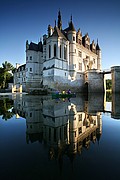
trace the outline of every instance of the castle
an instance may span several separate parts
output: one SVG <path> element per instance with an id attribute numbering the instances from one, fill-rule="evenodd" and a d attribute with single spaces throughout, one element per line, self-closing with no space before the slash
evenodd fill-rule
<path id="1" fill-rule="evenodd" d="M 31 88 L 35 88 L 46 87 L 52 89 L 56 89 L 61 90 L 70 88 L 77 92 L 82 91 L 86 82 L 88 83 L 89 79 L 89 72 L 93 74 L 90 78 L 97 79 L 96 78 L 96 74 L 101 71 L 101 50 L 99 46 L 97 40 L 97 44 L 95 44 L 94 39 L 90 44 L 90 39 L 88 33 L 83 36 L 80 30 L 76 31 L 72 19 L 72 15 L 68 27 L 64 29 L 62 27 L 62 22 L 61 13 L 59 9 L 58 15 L 57 26 L 55 21 L 54 27 L 48 24 L 48 34 L 43 35 L 43 41 L 40 40 L 38 44 L 31 42 L 26 41 L 26 64 L 18 67 L 18 63 L 14 72 L 14 85 L 22 85 L 23 89 L 27 91 Z M 103 84 L 103 77 L 101 81 L 100 75 L 98 75 L 98 83 Z M 95 78 L 94 77 L 95 74 Z"/>

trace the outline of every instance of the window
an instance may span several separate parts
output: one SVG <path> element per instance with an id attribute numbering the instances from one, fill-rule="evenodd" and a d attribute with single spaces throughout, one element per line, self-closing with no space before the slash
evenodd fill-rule
<path id="1" fill-rule="evenodd" d="M 75 41 L 75 37 L 73 35 L 73 41 Z"/>
<path id="2" fill-rule="evenodd" d="M 64 59 L 66 59 L 66 55 L 67 51 L 66 53 L 67 49 L 68 48 L 64 47 Z"/>
<path id="3" fill-rule="evenodd" d="M 82 70 L 82 63 L 79 63 L 79 66 L 78 68 L 81 72 Z"/>
<path id="4" fill-rule="evenodd" d="M 78 53 L 79 58 L 80 57 L 82 57 L 82 52 L 80 50 Z"/>
<path id="5" fill-rule="evenodd" d="M 30 72 L 32 72 L 32 68 L 30 68 Z"/>
<path id="6" fill-rule="evenodd" d="M 32 113 L 30 113 L 30 117 L 32 117 Z"/>
<path id="7" fill-rule="evenodd" d="M 82 114 L 79 114 L 78 119 L 80 121 L 82 121 Z"/>
<path id="8" fill-rule="evenodd" d="M 82 129 L 81 126 L 78 130 L 79 134 L 82 133 Z"/>
<path id="9" fill-rule="evenodd" d="M 76 130 L 75 132 L 75 138 L 76 136 Z"/>
<path id="10" fill-rule="evenodd" d="M 56 44 L 54 44 L 54 57 L 56 57 Z"/>
<path id="11" fill-rule="evenodd" d="M 26 60 L 28 60 L 28 57 L 26 57 Z"/>
<path id="12" fill-rule="evenodd" d="M 61 57 L 61 52 L 62 48 L 61 50 L 61 44 L 60 47 L 60 59 Z"/>
<path id="13" fill-rule="evenodd" d="M 49 44 L 49 58 L 51 58 L 51 46 Z"/>
<path id="14" fill-rule="evenodd" d="M 32 60 L 32 56 L 30 56 L 30 60 Z"/>

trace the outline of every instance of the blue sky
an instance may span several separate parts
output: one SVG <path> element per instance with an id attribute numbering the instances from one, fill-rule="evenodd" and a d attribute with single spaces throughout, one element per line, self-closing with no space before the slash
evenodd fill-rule
<path id="1" fill-rule="evenodd" d="M 74 1 L 68 0 L 43 0 L 45 1 L 37 0 L 0 0 L 0 67 L 3 61 L 7 61 L 11 63 L 15 66 L 15 63 L 25 64 L 25 46 L 26 40 L 38 43 L 41 37 L 42 39 L 43 34 L 47 34 L 47 28 L 50 23 L 54 28 L 54 23 L 57 19 L 59 7 L 62 15 L 62 23 L 63 29 L 67 27 L 70 19 L 71 13 L 73 17 L 73 22 L 76 29 L 80 28 L 82 32 L 82 35 L 84 35 L 88 32 L 90 39 L 90 41 L 95 40 L 96 43 L 98 37 L 99 44 L 102 51 L 102 69 L 107 69 L 114 65 L 120 65 L 120 54 L 119 56 L 120 48 L 120 2 L 117 0 L 72 0 Z"/>

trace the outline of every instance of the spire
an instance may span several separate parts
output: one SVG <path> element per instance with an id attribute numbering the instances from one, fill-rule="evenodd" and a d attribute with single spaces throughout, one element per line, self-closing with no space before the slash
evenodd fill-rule
<path id="1" fill-rule="evenodd" d="M 71 17 L 69 25 L 69 30 L 72 31 L 76 31 L 73 24 L 72 19 L 72 14 Z"/>
<path id="2" fill-rule="evenodd" d="M 98 44 L 98 38 L 97 41 L 96 50 L 100 50 L 100 48 Z"/>
<path id="3" fill-rule="evenodd" d="M 62 26 L 61 13 L 59 8 L 58 17 L 58 23 L 57 21 L 58 27 L 61 31 L 62 30 Z"/>

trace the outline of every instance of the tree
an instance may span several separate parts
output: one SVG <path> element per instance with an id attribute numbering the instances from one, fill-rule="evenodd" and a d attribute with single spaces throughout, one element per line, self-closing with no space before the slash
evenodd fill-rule
<path id="1" fill-rule="evenodd" d="M 111 90 L 112 88 L 112 80 L 111 79 L 107 79 L 106 82 L 106 88 L 107 90 Z"/>
<path id="2" fill-rule="evenodd" d="M 3 84 L 3 76 L 4 78 L 3 73 L 3 68 L 0 67 L 0 88 L 2 88 Z"/>
<path id="3" fill-rule="evenodd" d="M 6 86 L 6 84 L 7 76 L 9 80 L 9 76 L 11 78 L 9 71 L 12 71 L 14 68 L 12 64 L 6 61 L 3 63 L 2 62 L 3 69 L 2 67 L 3 80 L 2 87 L 5 88 Z"/>

